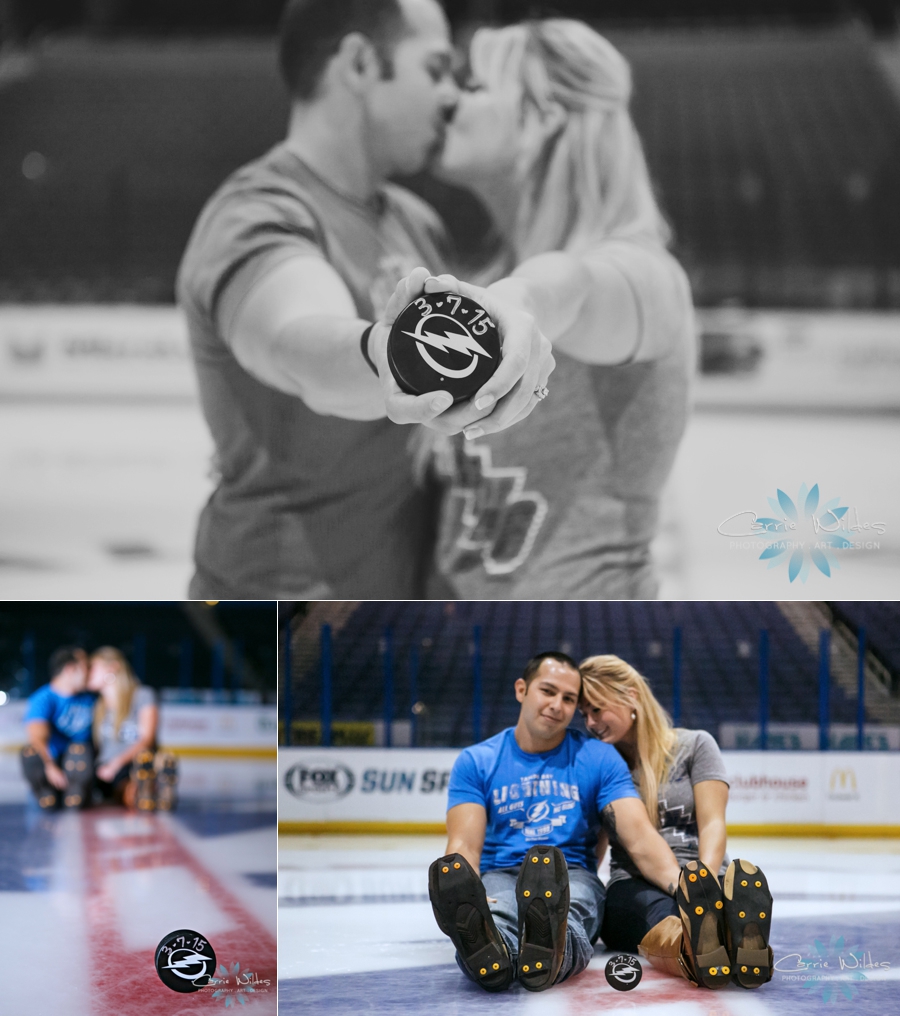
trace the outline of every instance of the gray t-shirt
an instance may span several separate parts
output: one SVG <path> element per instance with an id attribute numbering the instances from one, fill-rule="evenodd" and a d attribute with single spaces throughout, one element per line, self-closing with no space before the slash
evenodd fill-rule
<path id="1" fill-rule="evenodd" d="M 98 764 L 104 764 L 135 743 L 139 736 L 138 720 L 140 711 L 145 707 L 155 705 L 157 701 L 156 691 L 145 685 L 138 685 L 133 695 L 129 713 L 122 722 L 116 735 L 114 717 L 108 710 L 99 731 L 100 742 L 99 747 Z"/>
<path id="2" fill-rule="evenodd" d="M 315 175 L 283 144 L 232 175 L 209 201 L 195 227 L 178 274 L 178 296 L 187 320 L 203 410 L 215 443 L 218 483 L 200 516 L 195 548 L 196 572 L 189 591 L 193 599 L 257 598 L 340 599 L 414 598 L 420 595 L 420 573 L 431 551 L 434 509 L 427 493 L 416 481 L 410 429 L 385 419 L 353 420 L 314 413 L 300 398 L 266 385 L 241 366 L 226 340 L 219 316 L 225 291 L 234 306 L 269 271 L 288 258 L 305 255 L 326 259 L 347 285 L 361 319 L 373 320 L 382 312 L 397 282 L 419 264 L 438 274 L 446 266 L 446 233 L 433 210 L 405 188 L 386 184 L 372 205 L 348 201 Z"/>
<path id="3" fill-rule="evenodd" d="M 554 349 L 557 367 L 546 382 L 551 394 L 524 421 L 501 432 L 469 442 L 459 438 L 437 455 L 438 471 L 446 484 L 436 568 L 449 590 L 435 581 L 432 596 L 454 595 L 461 599 L 647 599 L 656 597 L 658 587 L 649 549 L 657 530 L 659 499 L 687 421 L 689 388 L 695 361 L 692 308 L 687 280 L 676 260 L 659 246 L 613 240 L 600 245 L 596 254 L 624 274 L 634 292 L 641 318 L 639 350 L 658 350 L 651 358 L 614 366 L 588 365 Z"/>
<path id="4" fill-rule="evenodd" d="M 693 786 L 701 781 L 718 780 L 728 784 L 724 760 L 714 738 L 707 731 L 676 728 L 677 742 L 676 754 L 666 782 L 660 786 L 659 795 L 660 832 L 674 853 L 680 865 L 698 858 L 699 837 L 694 808 Z M 610 883 L 625 878 L 642 876 L 628 854 L 615 838 L 611 838 L 611 868 Z M 719 875 L 723 875 L 730 861 L 726 853 Z"/>

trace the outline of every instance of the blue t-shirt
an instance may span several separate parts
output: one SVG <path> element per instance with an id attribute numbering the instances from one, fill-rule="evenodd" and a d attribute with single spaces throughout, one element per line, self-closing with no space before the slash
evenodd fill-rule
<path id="1" fill-rule="evenodd" d="M 508 728 L 492 738 L 463 750 L 456 760 L 449 780 L 448 809 L 462 803 L 481 803 L 487 810 L 487 832 L 481 856 L 481 871 L 518 866 L 532 844 L 551 844 L 561 849 L 568 863 L 592 870 L 597 864 L 594 852 L 602 808 L 616 799 L 639 796 L 624 760 L 613 746 L 592 738 L 579 731 L 569 729 L 559 747 L 547 753 L 527 753 L 516 742 L 514 728 Z"/>
<path id="2" fill-rule="evenodd" d="M 45 720 L 50 726 L 49 750 L 53 758 L 57 758 L 71 742 L 81 743 L 91 741 L 94 710 L 96 694 L 89 692 L 81 692 L 71 696 L 60 695 L 48 684 L 39 689 L 29 697 L 24 719 L 26 723 L 35 720 Z"/>

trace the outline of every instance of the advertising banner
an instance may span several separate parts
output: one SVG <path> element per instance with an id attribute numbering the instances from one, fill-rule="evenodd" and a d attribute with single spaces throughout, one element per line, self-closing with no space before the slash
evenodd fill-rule
<path id="1" fill-rule="evenodd" d="M 766 752 L 724 752 L 730 787 L 727 821 L 732 834 L 900 835 L 900 798 L 895 791 L 900 779 L 900 755 L 888 752 Z M 310 748 L 279 748 L 279 821 L 284 832 L 347 831 L 443 832 L 446 807 L 446 789 L 457 749 Z"/>
<path id="2" fill-rule="evenodd" d="M 275 705 L 212 705 L 164 703 L 160 707 L 160 717 L 158 739 L 161 746 L 174 750 L 218 749 L 243 750 L 264 748 L 274 752 L 276 748 L 277 715 Z M 26 701 L 14 701 L 0 707 L 0 748 L 17 748 L 25 742 L 24 718 Z"/>

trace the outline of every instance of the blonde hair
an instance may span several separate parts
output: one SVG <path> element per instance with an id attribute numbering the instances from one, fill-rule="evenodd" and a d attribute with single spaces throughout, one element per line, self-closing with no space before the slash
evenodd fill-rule
<path id="1" fill-rule="evenodd" d="M 471 62 L 477 76 L 492 88 L 520 87 L 522 95 L 522 145 L 518 166 L 522 189 L 511 248 L 502 255 L 511 266 L 535 254 L 558 250 L 581 253 L 599 239 L 644 237 L 667 244 L 671 234 L 654 197 L 641 143 L 628 109 L 633 86 L 629 64 L 610 42 L 579 20 L 547 19 L 496 29 L 481 29 L 472 37 Z"/>
<path id="2" fill-rule="evenodd" d="M 635 713 L 634 725 L 636 729 L 637 761 L 634 771 L 639 792 L 652 823 L 659 829 L 659 787 L 664 781 L 674 758 L 677 736 L 669 716 L 657 701 L 645 679 L 635 668 L 615 655 L 597 655 L 585 659 L 579 666 L 582 682 L 582 698 L 593 706 L 600 707 L 612 703 L 623 705 Z"/>
<path id="3" fill-rule="evenodd" d="M 114 672 L 114 684 L 116 695 L 116 705 L 113 719 L 115 733 L 117 737 L 122 723 L 130 713 L 134 693 L 139 683 L 133 672 L 127 659 L 121 651 L 113 647 L 105 646 L 92 653 L 90 659 L 91 664 L 98 660 L 109 664 Z M 93 726 L 95 741 L 99 742 L 101 728 L 107 713 L 106 702 L 101 694 L 95 705 Z"/>

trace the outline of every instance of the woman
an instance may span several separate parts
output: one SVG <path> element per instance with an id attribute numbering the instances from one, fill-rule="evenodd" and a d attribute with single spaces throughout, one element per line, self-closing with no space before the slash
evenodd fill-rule
<path id="1" fill-rule="evenodd" d="M 581 22 L 556 19 L 476 32 L 470 50 L 470 79 L 449 129 L 439 169 L 441 177 L 474 190 L 492 215 L 500 250 L 485 274 L 492 283 L 486 292 L 444 276 L 425 285 L 428 292 L 450 287 L 490 302 L 492 297 L 527 308 L 552 343 L 556 366 L 546 401 L 518 425 L 495 434 L 502 413 L 466 428 L 468 442 L 447 440 L 436 458 L 447 485 L 438 558 L 441 575 L 460 598 L 648 598 L 657 592 L 648 548 L 656 531 L 659 493 L 670 469 L 687 417 L 688 386 L 694 362 L 692 305 L 686 275 L 666 249 L 669 232 L 654 199 L 641 145 L 628 111 L 631 83 L 628 64 L 609 42 Z"/>
<path id="2" fill-rule="evenodd" d="M 133 673 L 125 656 L 114 647 L 102 647 L 91 655 L 88 688 L 99 693 L 94 716 L 94 739 L 98 748 L 97 782 L 104 798 L 141 810 L 170 809 L 174 806 L 177 774 L 175 757 L 165 752 L 155 756 L 157 746 L 158 709 L 154 690 L 140 683 Z"/>
<path id="3" fill-rule="evenodd" d="M 623 847 L 611 836 L 611 869 L 601 935 L 609 949 L 639 951 L 653 966 L 711 988 L 721 988 L 733 978 L 745 988 L 758 987 L 772 977 L 772 954 L 768 944 L 772 899 L 763 873 L 749 861 L 727 859 L 725 813 L 729 789 L 724 762 L 714 739 L 704 730 L 674 729 L 643 677 L 627 663 L 613 654 L 589 657 L 579 666 L 583 681 L 581 709 L 590 734 L 615 746 L 627 763 L 649 815 L 683 867 L 675 898 L 643 879 Z M 608 841 L 604 835 L 597 847 L 600 859 Z"/>

